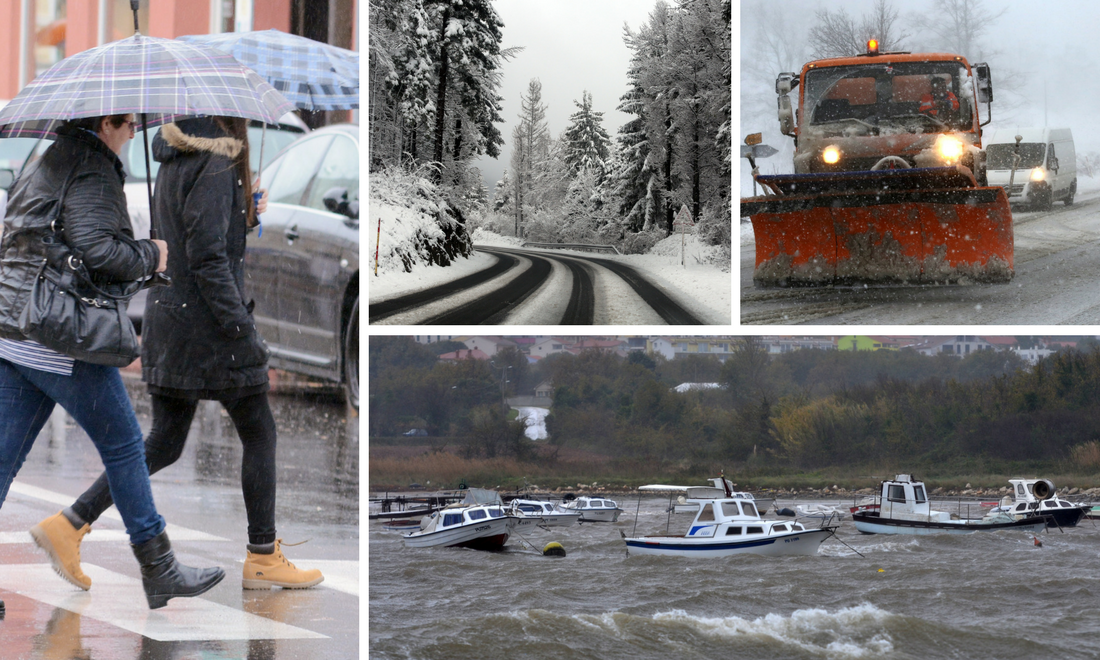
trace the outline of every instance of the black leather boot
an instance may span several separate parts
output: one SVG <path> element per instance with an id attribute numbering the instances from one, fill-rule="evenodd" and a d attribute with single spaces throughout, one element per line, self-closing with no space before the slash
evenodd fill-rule
<path id="1" fill-rule="evenodd" d="M 140 565 L 144 589 L 150 609 L 157 609 L 165 606 L 171 597 L 193 597 L 206 592 L 220 582 L 225 576 L 223 569 L 217 567 L 201 569 L 190 567 L 179 563 L 175 558 L 166 532 L 162 531 L 159 535 L 139 545 L 130 545 Z"/>

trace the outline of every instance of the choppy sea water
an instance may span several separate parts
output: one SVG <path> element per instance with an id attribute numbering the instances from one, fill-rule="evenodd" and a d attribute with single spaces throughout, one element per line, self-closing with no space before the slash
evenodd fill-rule
<path id="1" fill-rule="evenodd" d="M 619 501 L 625 512 L 618 522 L 523 532 L 523 537 L 540 550 L 550 541 L 559 541 L 569 553 L 565 558 L 542 557 L 513 534 L 504 553 L 451 548 L 405 549 L 399 532 L 384 531 L 378 521 L 369 522 L 368 647 L 371 658 L 462 660 L 571 659 L 662 659 L 795 658 L 981 659 L 1100 658 L 1100 528 L 1086 520 L 1078 528 L 1041 534 L 1042 547 L 1036 547 L 1030 533 L 998 532 L 922 537 L 860 535 L 847 515 L 836 538 L 825 541 L 816 557 L 773 558 L 744 555 L 720 559 L 628 556 L 618 531 L 632 535 L 638 501 Z M 664 532 L 668 500 L 645 499 L 639 505 L 637 533 Z M 691 522 L 690 514 L 672 514 L 670 532 L 679 533 Z"/>

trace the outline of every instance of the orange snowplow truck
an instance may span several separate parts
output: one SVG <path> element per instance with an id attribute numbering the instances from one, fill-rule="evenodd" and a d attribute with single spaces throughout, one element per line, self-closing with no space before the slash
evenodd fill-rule
<path id="1" fill-rule="evenodd" d="M 1013 277 L 1013 239 L 1011 211 L 1003 188 L 986 185 L 985 153 L 981 147 L 981 126 L 989 123 L 992 87 L 988 64 L 970 64 L 961 56 L 938 53 L 879 52 L 874 40 L 863 55 L 814 61 L 805 65 L 800 73 L 782 73 L 776 81 L 780 130 L 795 139 L 794 174 L 759 176 L 754 165 L 753 175 L 766 194 L 741 200 L 741 217 L 751 217 L 756 245 L 754 283 L 761 287 L 858 283 L 916 284 L 930 283 L 1007 282 Z M 798 87 L 798 113 L 793 110 L 789 93 Z M 980 119 L 979 103 L 986 104 L 986 121 Z"/>

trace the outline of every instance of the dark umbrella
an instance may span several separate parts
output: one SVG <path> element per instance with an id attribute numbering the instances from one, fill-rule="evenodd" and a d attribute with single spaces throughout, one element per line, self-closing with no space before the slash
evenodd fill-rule
<path id="1" fill-rule="evenodd" d="M 179 40 L 211 46 L 230 54 L 240 62 L 254 70 L 299 108 L 310 110 L 327 110 L 354 109 L 359 107 L 359 53 L 274 29 L 264 31 L 180 36 Z"/>
<path id="2" fill-rule="evenodd" d="M 355 109 L 359 107 L 359 53 L 307 38 L 273 29 L 262 31 L 239 32 L 208 35 L 184 35 L 180 40 L 211 46 L 229 54 L 246 66 L 254 70 L 298 107 L 307 110 L 330 110 Z M 260 152 L 261 164 L 264 144 L 262 139 Z"/>

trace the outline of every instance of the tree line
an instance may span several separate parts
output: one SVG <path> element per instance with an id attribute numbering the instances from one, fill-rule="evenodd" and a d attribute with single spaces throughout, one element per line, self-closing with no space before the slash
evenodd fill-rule
<path id="1" fill-rule="evenodd" d="M 409 338 L 370 338 L 370 435 L 397 435 L 412 423 L 426 423 L 432 434 L 456 437 L 472 454 L 521 454 L 532 449 L 519 426 L 502 415 L 504 397 L 528 393 L 544 379 L 553 383 L 553 405 L 547 420 L 548 448 L 573 447 L 616 457 L 673 463 L 743 465 L 777 469 L 872 465 L 911 469 L 978 460 L 1011 461 L 1071 461 L 1100 436 L 1100 346 L 1091 341 L 1029 365 L 1011 352 L 979 351 L 963 358 L 946 355 L 924 356 L 910 350 L 862 352 L 807 350 L 769 356 L 753 337 L 742 338 L 725 363 L 710 355 L 672 359 L 633 352 L 626 358 L 593 350 L 550 356 L 531 366 L 519 351 L 506 350 L 489 361 L 438 362 L 432 348 L 414 345 Z M 673 389 L 682 383 L 717 383 L 718 387 L 680 392 Z"/>

